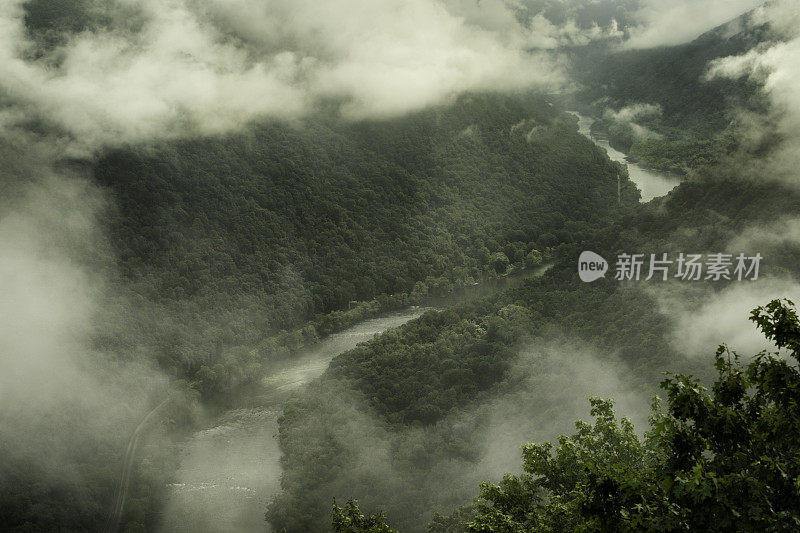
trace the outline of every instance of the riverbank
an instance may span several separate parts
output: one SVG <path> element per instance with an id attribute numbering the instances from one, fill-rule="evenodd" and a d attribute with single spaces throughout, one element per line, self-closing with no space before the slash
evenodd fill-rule
<path id="1" fill-rule="evenodd" d="M 241 533 L 271 531 L 263 519 L 267 503 L 280 491 L 281 453 L 278 441 L 278 418 L 281 414 L 283 404 L 293 393 L 325 372 L 333 358 L 382 333 L 417 318 L 430 309 L 447 307 L 511 287 L 531 277 L 541 276 L 551 265 L 546 264 L 536 268 L 517 271 L 509 275 L 478 284 L 463 287 L 445 296 L 424 298 L 421 305 L 367 319 L 340 332 L 331 334 L 291 357 L 270 364 L 263 377 L 238 396 L 238 407 L 217 413 L 184 444 L 180 464 L 173 482 L 169 484 L 160 530 L 174 532 L 208 532 L 225 531 Z"/>
<path id="2" fill-rule="evenodd" d="M 591 133 L 591 127 L 595 119 L 580 114 L 576 112 L 570 112 L 578 118 L 579 132 L 606 151 L 610 159 L 623 164 L 627 166 L 630 180 L 634 182 L 641 192 L 641 201 L 646 202 L 658 197 L 666 195 L 679 184 L 684 178 L 679 175 L 646 168 L 630 160 L 627 155 L 612 147 L 607 139 L 596 138 Z"/>
<path id="3" fill-rule="evenodd" d="M 294 392 L 323 373 L 334 357 L 379 334 L 416 318 L 425 312 L 427 308 L 416 308 L 367 320 L 344 331 L 331 335 L 299 356 L 275 365 L 270 373 L 258 382 L 258 390 L 251 390 L 251 396 L 244 406 L 224 412 L 184 444 L 180 466 L 168 488 L 169 493 L 164 507 L 161 531 L 178 532 L 263 532 L 267 526 L 264 520 L 264 511 L 269 500 L 280 490 L 281 454 L 277 439 L 278 421 L 284 401 Z"/>

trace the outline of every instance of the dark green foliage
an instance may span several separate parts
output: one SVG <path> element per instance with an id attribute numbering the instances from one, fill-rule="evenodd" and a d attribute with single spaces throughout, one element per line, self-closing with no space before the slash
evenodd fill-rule
<path id="1" fill-rule="evenodd" d="M 602 118 L 592 127 L 595 133 L 606 135 L 613 146 L 643 165 L 666 171 L 683 173 L 719 162 L 736 148 L 737 113 L 741 108 L 762 114 L 766 109 L 766 103 L 757 83 L 744 79 L 707 79 L 708 64 L 715 59 L 742 54 L 760 44 L 773 42 L 779 38 L 767 25 L 752 25 L 751 15 L 747 14 L 738 19 L 706 33 L 691 43 L 672 47 L 621 51 L 600 47 L 579 48 L 571 51 L 571 72 L 584 86 L 571 104 Z M 604 112 L 638 104 L 657 105 L 661 111 L 659 115 L 637 118 L 634 122 L 654 132 L 654 136 L 636 135 L 628 123 L 615 120 Z"/>
<path id="2" fill-rule="evenodd" d="M 487 303 L 482 301 L 472 305 L 467 305 L 441 312 L 429 312 L 400 331 L 392 331 L 335 359 L 328 370 L 331 377 L 347 378 L 372 401 L 373 406 L 391 422 L 409 424 L 413 422 L 434 423 L 453 408 L 470 400 L 479 392 L 502 378 L 512 355 L 509 351 L 522 333 L 530 328 L 530 316 L 522 309 L 506 319 L 478 314 Z"/>
<path id="3" fill-rule="evenodd" d="M 23 2 L 25 27 L 34 46 L 26 51 L 37 59 L 57 63 L 64 59 L 57 49 L 82 32 L 89 31 L 99 33 L 113 29 L 118 30 L 139 30 L 144 20 L 140 7 L 133 3 L 90 0 L 27 0 Z"/>
<path id="4" fill-rule="evenodd" d="M 154 154 L 132 149 L 107 155 L 97 166 L 96 177 L 112 189 L 121 209 L 113 221 L 126 274 L 141 280 L 148 274 L 159 276 L 151 292 L 160 299 L 193 298 L 221 292 L 236 294 L 284 294 L 296 288 L 280 286 L 286 276 L 301 275 L 306 293 L 295 295 L 296 306 L 273 313 L 294 318 L 345 307 L 348 302 L 412 289 L 414 282 L 461 267 L 476 275 L 486 268 L 483 247 L 490 243 L 489 252 L 499 252 L 512 236 L 534 243 L 545 230 L 565 230 L 570 221 L 608 220 L 612 205 L 599 209 L 597 194 L 613 193 L 614 168 L 580 139 L 554 124 L 542 145 L 529 145 L 522 136 L 509 133 L 515 122 L 525 119 L 548 123 L 554 119 L 519 103 L 471 98 L 449 109 L 432 111 L 395 122 L 351 125 L 315 122 L 298 129 L 279 125 L 257 127 L 252 136 L 175 144 Z M 575 157 L 574 144 L 583 145 L 582 159 Z M 460 129 L 471 127 L 474 133 L 464 136 Z M 166 266 L 180 264 L 178 271 Z"/>
<path id="5" fill-rule="evenodd" d="M 604 117 L 592 124 L 592 132 L 596 135 L 607 136 L 612 147 L 626 154 L 629 160 L 646 167 L 677 174 L 686 174 L 693 170 L 713 165 L 734 152 L 738 147 L 733 127 L 728 127 L 719 131 L 697 131 L 663 125 L 661 118 L 638 119 L 635 123 L 651 130 L 651 134 L 637 135 L 629 123 L 616 121 L 611 117 Z"/>
<path id="6" fill-rule="evenodd" d="M 115 150 L 102 157 L 93 170 L 98 181 L 108 188 L 118 208 L 108 216 L 123 279 L 138 295 L 161 305 L 171 321 L 141 324 L 157 340 L 159 362 L 179 375 L 195 378 L 202 365 L 213 369 L 234 346 L 258 347 L 269 336 L 313 319 L 322 335 L 337 329 L 338 315 L 321 316 L 348 309 L 353 301 L 376 300 L 381 308 L 407 304 L 409 296 L 446 294 L 456 287 L 505 272 L 508 266 L 523 268 L 530 252 L 583 238 L 592 226 L 607 224 L 619 210 L 615 200 L 618 168 L 538 97 L 463 96 L 456 104 L 389 121 L 355 123 L 318 119 L 299 125 L 263 124 L 242 135 Z M 536 125 L 539 135 L 529 143 L 525 133 Z M 195 325 L 197 330 L 187 334 L 186 324 Z"/>
<path id="7" fill-rule="evenodd" d="M 509 266 L 510 261 L 506 254 L 502 252 L 495 252 L 490 259 L 492 268 L 499 274 L 504 274 Z"/>
<path id="8" fill-rule="evenodd" d="M 30 0 L 24 3 L 25 11 L 25 21 L 27 29 L 34 35 L 49 34 L 51 39 L 57 38 L 59 33 L 85 31 L 91 23 L 91 2 L 87 0 Z"/>
<path id="9" fill-rule="evenodd" d="M 332 508 L 331 517 L 333 531 L 337 533 L 393 533 L 393 531 L 385 522 L 385 516 L 382 512 L 375 515 L 366 516 L 362 514 L 357 504 L 357 500 L 349 499 L 346 503 L 344 508 L 338 506 L 334 503 Z"/>
<path id="10" fill-rule="evenodd" d="M 665 338 L 670 326 L 648 294 L 602 282 L 587 286 L 575 281 L 574 256 L 588 242 L 606 255 L 619 251 L 661 252 L 686 243 L 713 248 L 749 221 L 763 221 L 798 208 L 797 194 L 761 182 L 706 179 L 685 184 L 660 205 L 625 214 L 636 198 L 623 180 L 623 208 L 616 206 L 616 180 L 622 169 L 574 131 L 570 121 L 538 99 L 471 95 L 447 106 L 388 121 L 350 123 L 319 117 L 300 124 L 257 124 L 241 135 L 128 147 L 102 154 L 92 170 L 117 207 L 107 218 L 130 308 L 116 310 L 125 329 L 99 332 L 96 344 L 132 359 L 148 351 L 171 375 L 188 378 L 208 402 L 230 401 L 239 387 L 259 377 L 264 362 L 293 354 L 318 339 L 368 315 L 540 262 L 558 246 L 556 266 L 543 280 L 532 280 L 502 294 L 433 314 L 338 358 L 314 392 L 287 405 L 281 424 L 281 443 L 286 453 L 284 491 L 269 511 L 272 522 L 296 531 L 313 530 L 325 522 L 333 480 L 344 479 L 356 493 L 394 489 L 346 471 L 358 462 L 338 440 L 352 417 L 376 415 L 388 434 L 410 427 L 434 427 L 455 411 L 491 395 L 503 383 L 520 341 L 556 328 L 607 353 L 618 351 L 638 380 L 650 379 L 676 357 Z M 725 510 L 738 505 L 737 525 L 769 528 L 769 512 L 787 508 L 797 464 L 781 430 L 796 431 L 796 413 L 774 409 L 782 401 L 797 410 L 785 388 L 797 374 L 768 357 L 756 372 L 719 359 L 717 368 L 729 378 L 709 396 L 696 382 L 679 377 L 665 383 L 676 409 L 661 421 L 680 459 L 663 472 L 681 472 L 681 482 L 665 487 L 660 479 L 629 482 L 657 459 L 601 401 L 593 406 L 599 424 L 581 427 L 573 443 L 586 451 L 565 458 L 591 464 L 590 473 L 559 470 L 539 447 L 526 448 L 530 472 L 558 474 L 531 493 L 510 478 L 484 495 L 512 510 L 506 517 L 491 505 L 437 521 L 438 532 L 469 522 L 480 531 L 493 524 L 510 531 L 529 518 L 519 511 L 530 500 L 549 506 L 538 519 L 542 529 L 623 528 L 632 523 L 726 525 Z M 712 35 L 678 48 L 587 57 L 585 103 L 608 97 L 603 104 L 614 108 L 641 102 L 660 104 L 664 115 L 643 124 L 664 137 L 637 138 L 626 124 L 600 121 L 614 143 L 647 165 L 683 172 L 713 164 L 733 149 L 731 105 L 760 109 L 752 86 L 743 82 L 699 82 L 709 59 L 742 52 L 769 35 L 751 34 L 731 40 Z M 0 524 L 21 530 L 94 530 L 104 516 L 123 443 L 105 449 L 80 441 L 80 482 L 50 483 L 36 465 L 9 461 L 0 471 Z M 29 52 L 48 59 L 67 34 L 103 27 L 115 15 L 136 26 L 136 14 L 102 11 L 100 3 L 78 0 L 26 1 L 26 26 L 36 46 Z M 128 531 L 152 529 L 157 522 L 156 505 L 172 466 L 167 452 L 136 471 L 123 524 Z M 422 470 L 439 457 L 472 458 L 470 435 L 450 428 L 437 428 L 437 436 L 410 450 L 388 438 L 398 471 Z M 793 313 L 778 304 L 755 315 L 768 335 L 792 349 L 797 326 Z M 352 501 L 333 512 L 334 527 L 344 531 L 389 531 L 381 515 L 365 516 Z M 412 487 L 396 504 L 408 516 L 422 516 L 431 487 Z M 788 246 L 775 251 L 775 265 L 795 265 L 800 252 Z M 552 497 L 572 482 L 589 491 L 579 497 Z M 352 393 L 359 408 L 337 409 L 341 391 Z M 760 441 L 736 440 L 741 427 L 766 434 Z M 646 488 L 656 495 L 643 510 L 631 502 Z M 698 459 L 697 450 L 712 445 L 725 453 Z M 752 398 L 742 392 L 766 384 L 771 392 Z M 179 427 L 191 425 L 185 412 L 168 418 Z M 741 451 L 730 463 L 721 463 L 729 448 Z M 767 417 L 758 424 L 745 423 L 757 411 Z M 759 496 L 742 502 L 739 492 Z M 675 236 L 687 228 L 692 240 Z M 699 493 L 704 507 L 693 510 Z"/>
<path id="11" fill-rule="evenodd" d="M 667 411 L 653 410 L 650 433 L 640 441 L 628 420 L 616 421 L 609 401 L 592 400 L 595 426 L 578 421 L 576 435 L 561 438 L 555 450 L 551 444 L 527 444 L 523 450 L 523 476 L 507 475 L 499 485 L 483 484 L 474 519 L 464 524 L 468 531 L 791 531 L 800 526 L 800 375 L 796 362 L 800 361 L 800 324 L 791 302 L 775 301 L 753 312 L 751 318 L 779 348 L 786 348 L 794 362 L 763 352 L 745 366 L 723 346 L 716 352 L 715 365 L 719 375 L 710 392 L 690 376 L 679 375 L 663 380 L 662 387 L 667 393 Z"/>
<path id="12" fill-rule="evenodd" d="M 383 310 L 404 306 L 498 275 L 490 255 L 504 254 L 509 272 L 539 261 L 534 249 L 549 255 L 550 247 L 584 238 L 592 227 L 605 225 L 617 216 L 616 181 L 619 169 L 541 98 L 465 95 L 451 105 L 392 120 L 354 123 L 318 117 L 301 124 L 258 124 L 239 135 L 119 148 L 99 155 L 96 162 L 65 162 L 89 169 L 111 199 L 105 220 L 118 269 L 109 274 L 114 301 L 102 302 L 103 321 L 93 340 L 97 352 L 132 361 L 151 357 L 169 376 L 183 380 L 213 408 L 233 404 L 244 386 L 259 378 L 268 362 L 291 356 L 317 339 Z M 502 321 L 479 320 L 448 336 L 464 335 L 464 351 L 442 359 L 427 357 L 451 341 L 422 333 L 418 342 L 409 344 L 404 361 L 428 362 L 400 383 L 417 398 L 395 398 L 398 388 L 384 378 L 364 380 L 363 385 L 398 423 L 433 424 L 455 406 L 490 387 L 504 372 L 508 346 L 519 333 Z M 107 514 L 128 432 L 137 421 L 127 420 L 113 431 L 114 445 L 80 461 L 83 479 L 93 490 L 80 492 L 81 483 L 59 485 L 31 465 L 10 461 L 0 474 L 0 512 L 7 528 L 96 530 Z M 134 476 L 122 526 L 154 528 L 158 502 L 172 469 L 174 450 L 165 445 L 162 456 L 149 458 L 162 468 L 143 467 Z M 45 40 L 98 21 L 88 10 L 77 19 L 61 20 L 59 3 L 29 3 L 29 30 Z M 330 504 L 327 497 L 286 520 L 313 514 L 311 525 L 322 523 L 315 511 Z M 190 417 L 171 418 L 178 431 L 191 427 Z M 429 445 L 450 454 L 460 444 Z M 286 425 L 306 412 L 288 413 Z M 317 450 L 324 442 L 310 441 L 309 449 Z M 538 135 L 529 142 L 526 135 L 535 127 Z M 313 468 L 320 455 L 304 462 Z M 387 344 L 387 354 L 400 346 Z"/>
<path id="13" fill-rule="evenodd" d="M 644 288 L 653 283 L 623 284 L 607 278 L 590 284 L 580 282 L 574 267 L 581 250 L 590 249 L 609 259 L 622 252 L 656 253 L 695 250 L 725 250 L 728 242 L 752 224 L 773 224 L 781 215 L 800 208 L 800 194 L 773 182 L 742 178 L 718 168 L 719 175 L 705 174 L 684 183 L 663 200 L 640 206 L 607 228 L 602 228 L 584 242 L 557 249 L 552 268 L 541 278 L 529 279 L 501 293 L 427 315 L 333 360 L 327 378 L 315 385 L 315 390 L 353 390 L 398 433 L 410 424 L 430 424 L 455 411 L 485 400 L 506 382 L 506 371 L 515 358 L 520 340 L 536 344 L 547 339 L 555 331 L 567 338 L 583 341 L 608 358 L 613 353 L 629 367 L 625 384 L 648 394 L 664 370 L 675 369 L 707 379 L 713 378 L 713 369 L 705 361 L 685 357 L 670 344 L 673 320 L 661 312 L 656 298 Z M 313 432 L 328 431 L 343 419 L 327 407 L 317 414 L 316 393 L 297 400 L 296 407 L 281 423 L 281 435 L 291 435 L 291 440 L 280 442 L 287 458 L 285 491 L 270 509 L 273 524 L 289 525 L 293 510 L 302 509 L 306 517 L 313 508 L 319 524 L 326 518 L 332 487 L 326 483 L 335 476 L 350 480 L 342 469 L 348 464 L 341 451 L 325 440 L 322 448 L 308 437 Z M 762 276 L 796 275 L 797 250 L 790 253 L 785 245 L 763 246 L 760 251 L 770 258 L 763 265 Z M 419 527 L 420 510 L 430 510 L 429 504 L 403 514 L 391 506 L 412 499 L 409 494 L 396 491 L 371 505 L 385 505 L 396 525 Z M 370 477 L 349 481 L 349 492 L 335 492 L 342 497 L 376 494 Z M 705 287 L 693 286 L 707 296 L 723 286 Z M 415 461 L 436 461 L 433 450 Z M 412 470 L 415 464 L 399 462 L 398 468 Z M 467 434 L 462 446 L 473 446 Z"/>

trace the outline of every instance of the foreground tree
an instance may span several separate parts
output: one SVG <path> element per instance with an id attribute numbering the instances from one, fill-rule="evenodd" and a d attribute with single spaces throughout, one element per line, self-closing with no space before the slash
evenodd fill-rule
<path id="1" fill-rule="evenodd" d="M 462 509 L 451 517 L 438 516 L 430 526 L 432 532 L 468 531 L 477 533 L 632 531 L 800 531 L 800 322 L 791 300 L 775 300 L 753 311 L 750 318 L 783 353 L 760 352 L 744 366 L 737 355 L 721 345 L 714 358 L 719 377 L 709 391 L 690 376 L 675 375 L 661 382 L 667 396 L 666 409 L 655 399 L 648 433 L 640 440 L 628 419 L 616 419 L 610 400 L 590 399 L 594 425 L 579 421 L 574 436 L 561 436 L 557 444 L 530 444 L 523 446 L 523 475 L 506 475 L 499 484 L 483 483 L 474 510 Z M 344 509 L 334 506 L 334 531 L 391 533 L 382 514 L 364 518 L 353 501 Z"/>
<path id="2" fill-rule="evenodd" d="M 340 507 L 334 502 L 331 515 L 333 530 L 338 533 L 394 533 L 392 529 L 385 523 L 385 515 L 381 512 L 368 516 L 363 514 L 360 510 L 356 500 L 350 498 L 346 503 L 344 507 Z"/>
<path id="3" fill-rule="evenodd" d="M 744 367 L 736 354 L 721 345 L 714 359 L 720 377 L 709 391 L 689 376 L 677 375 L 661 382 L 667 394 L 667 408 L 663 413 L 657 400 L 651 418 L 651 430 L 642 441 L 636 436 L 629 420 L 616 421 L 610 401 L 591 399 L 595 426 L 578 421 L 576 435 L 561 437 L 554 451 L 551 444 L 527 444 L 523 449 L 523 476 L 506 476 L 500 484 L 483 484 L 474 519 L 464 525 L 471 532 L 571 531 L 784 531 L 800 529 L 800 371 L 800 324 L 792 302 L 776 300 L 753 311 L 750 317 L 770 341 L 786 351 L 786 360 L 776 353 L 760 352 Z"/>

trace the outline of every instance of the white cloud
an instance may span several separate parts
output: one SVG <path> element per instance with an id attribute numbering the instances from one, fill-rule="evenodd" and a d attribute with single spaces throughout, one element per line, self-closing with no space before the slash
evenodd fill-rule
<path id="1" fill-rule="evenodd" d="M 637 120 L 660 116 L 662 113 L 662 109 L 660 105 L 646 104 L 639 103 L 624 107 L 616 111 L 612 109 L 608 108 L 604 111 L 604 117 L 615 121 L 629 125 L 634 135 L 639 138 L 648 139 L 655 139 L 662 138 L 663 136 L 637 123 Z"/>
<path id="2" fill-rule="evenodd" d="M 483 435 L 483 455 L 476 469 L 484 473 L 484 478 L 497 477 L 500 472 L 516 472 L 520 469 L 519 446 L 527 442 L 555 441 L 561 434 L 573 434 L 575 420 L 589 420 L 589 397 L 596 396 L 614 399 L 618 416 L 631 419 L 639 433 L 646 431 L 651 396 L 658 392 L 656 386 L 642 388 L 642 384 L 632 378 L 630 367 L 614 354 L 604 354 L 580 343 L 562 338 L 555 338 L 524 348 L 510 371 L 509 382 L 517 384 L 516 388 L 476 408 L 476 412 L 486 420 Z"/>
<path id="3" fill-rule="evenodd" d="M 45 168 L 27 164 L 37 156 L 47 159 L 47 153 L 26 153 L 24 161 L 14 160 L 26 148 L 10 147 L 0 136 L 0 155 L 4 165 L 0 172 L 4 194 L 0 202 L 0 420 L 0 451 L 7 466 L 20 457 L 61 481 L 80 474 L 80 458 L 88 441 L 123 451 L 122 442 L 133 421 L 148 408 L 151 394 L 166 394 L 167 379 L 145 361 L 128 362 L 108 357 L 91 343 L 97 330 L 111 323 L 101 318 L 103 304 L 111 295 L 102 272 L 110 259 L 96 218 L 105 206 L 103 195 L 84 180 L 55 175 Z"/>
<path id="4" fill-rule="evenodd" d="M 800 165 L 800 93 L 797 89 L 800 85 L 800 7 L 792 0 L 785 0 L 773 3 L 757 11 L 756 23 L 769 22 L 775 30 L 782 33 L 784 41 L 770 46 L 758 47 L 741 56 L 734 56 L 718 59 L 710 64 L 707 76 L 711 78 L 718 77 L 736 78 L 746 76 L 763 84 L 763 90 L 772 104 L 771 115 L 761 118 L 761 122 L 770 122 L 765 131 L 778 134 L 781 140 L 768 156 L 755 162 L 758 168 L 752 170 L 761 176 L 778 179 L 800 187 L 800 177 L 797 172 Z M 755 123 L 750 134 L 757 137 L 764 126 Z"/>
<path id="5" fill-rule="evenodd" d="M 749 317 L 752 310 L 775 299 L 789 298 L 796 302 L 800 291 L 800 284 L 789 276 L 769 275 L 770 261 L 788 248 L 797 249 L 800 245 L 800 218 L 787 215 L 769 224 L 750 225 L 728 241 L 724 248 L 724 253 L 752 255 L 758 254 L 762 255 L 758 280 L 734 281 L 719 291 L 710 290 L 706 284 L 695 285 L 676 282 L 648 287 L 650 292 L 657 298 L 662 315 L 674 319 L 671 342 L 678 351 L 692 357 L 708 357 L 718 345 L 725 343 L 733 350 L 744 356 L 750 356 L 761 350 L 777 351 L 775 345 L 766 339 Z"/>
<path id="6" fill-rule="evenodd" d="M 606 110 L 604 114 L 614 120 L 622 122 L 632 122 L 638 119 L 655 116 L 659 116 L 663 113 L 660 105 L 646 104 L 634 104 L 622 108 L 616 111 L 609 109 Z"/>
<path id="7" fill-rule="evenodd" d="M 468 90 L 516 90 L 560 81 L 556 69 L 543 58 L 526 52 L 525 32 L 504 2 L 451 2 L 449 6 L 434 0 L 388 0 L 380 3 L 364 0 L 333 0 L 321 3 L 308 0 L 167 1 L 121 0 L 117 3 L 139 11 L 144 22 L 139 32 L 116 27 L 74 34 L 56 53 L 59 61 L 31 60 L 28 52 L 33 45 L 24 31 L 22 1 L 15 0 L 0 6 L 0 88 L 14 103 L 66 130 L 88 147 L 111 141 L 134 141 L 193 133 L 209 134 L 233 129 L 257 117 L 297 117 L 309 112 L 320 99 L 335 98 L 345 101 L 344 113 L 352 117 L 391 116 L 441 102 L 457 92 Z"/>
<path id="8" fill-rule="evenodd" d="M 762 0 L 646 0 L 636 14 L 638 24 L 632 28 L 626 46 L 630 48 L 646 48 L 681 44 L 692 40 L 707 31 L 729 21 L 761 4 Z"/>
<path id="9" fill-rule="evenodd" d="M 32 60 L 35 45 L 25 30 L 23 0 L 9 0 L 0 7 L 0 90 L 20 114 L 45 118 L 78 140 L 84 152 L 108 142 L 129 142 L 194 134 L 212 134 L 235 129 L 258 117 L 294 118 L 312 112 L 318 103 L 331 98 L 343 103 L 343 114 L 354 118 L 397 115 L 443 102 L 462 90 L 513 90 L 561 84 L 560 69 L 542 54 L 530 50 L 589 44 L 595 40 L 622 39 L 624 33 L 614 18 L 604 20 L 603 26 L 577 22 L 576 5 L 565 11 L 565 19 L 556 25 L 536 9 L 521 17 L 527 6 L 511 0 L 326 0 L 121 0 L 93 3 L 94 11 L 112 15 L 108 25 L 68 36 L 65 43 L 46 57 Z M 636 15 L 641 24 L 632 30 L 631 47 L 681 42 L 756 5 L 755 0 L 715 0 L 711 2 L 646 2 Z M 0 124 L 20 124 L 12 112 L 3 111 Z M 141 25 L 130 23 L 132 12 Z"/>
<path id="10" fill-rule="evenodd" d="M 657 296 L 662 313 L 675 319 L 671 341 L 676 350 L 690 357 L 708 358 L 720 344 L 724 344 L 744 357 L 748 357 L 762 350 L 777 351 L 775 345 L 768 341 L 749 319 L 752 310 L 772 300 L 798 294 L 800 287 L 794 280 L 777 279 L 733 283 L 721 291 L 713 293 L 700 290 L 693 298 L 690 290 L 681 289 L 673 285 L 652 292 Z"/>
<path id="11" fill-rule="evenodd" d="M 560 25 L 555 25 L 542 14 L 538 13 L 531 20 L 525 34 L 525 45 L 530 48 L 553 49 L 563 46 L 583 46 L 595 41 L 606 40 L 620 40 L 624 39 L 624 33 L 619 27 L 615 20 L 608 26 L 602 27 L 595 23 L 587 28 L 580 27 L 574 19 L 568 19 Z"/>

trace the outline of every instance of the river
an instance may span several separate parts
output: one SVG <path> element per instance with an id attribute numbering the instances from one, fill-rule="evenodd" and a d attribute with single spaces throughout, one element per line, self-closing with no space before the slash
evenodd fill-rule
<path id="1" fill-rule="evenodd" d="M 209 427 L 195 433 L 184 447 L 180 466 L 175 476 L 176 482 L 170 485 L 161 530 L 173 532 L 260 532 L 269 531 L 264 515 L 268 501 L 279 491 L 281 470 L 277 420 L 284 402 L 292 392 L 321 375 L 335 356 L 387 330 L 401 325 L 421 315 L 426 309 L 416 308 L 365 321 L 342 332 L 329 336 L 302 355 L 280 364 L 261 381 L 260 391 L 251 398 L 250 406 L 226 412 Z"/>
<path id="2" fill-rule="evenodd" d="M 281 454 L 278 442 L 278 420 L 284 402 L 293 392 L 321 375 L 334 357 L 377 335 L 420 316 L 426 308 L 411 308 L 403 311 L 364 321 L 342 332 L 329 336 L 300 356 L 277 364 L 266 376 L 244 406 L 227 411 L 192 436 L 184 445 L 174 483 L 169 485 L 160 530 L 172 532 L 218 532 L 245 533 L 271 531 L 264 518 L 267 503 L 280 491 Z M 642 202 L 666 194 L 680 182 L 680 178 L 647 170 L 627 161 L 624 154 L 610 147 L 606 140 L 591 138 L 590 129 L 593 119 L 578 115 L 580 132 L 605 149 L 612 160 L 627 164 L 630 177 L 642 192 Z M 443 307 L 494 292 L 515 284 L 528 277 L 538 276 L 545 272 L 549 264 L 535 270 L 524 272 L 464 289 L 449 296 L 430 302 L 437 307 Z"/>
<path id="3" fill-rule="evenodd" d="M 578 117 L 579 132 L 587 137 L 600 147 L 604 148 L 612 160 L 627 165 L 630 179 L 637 185 L 641 192 L 641 201 L 646 202 L 654 198 L 666 195 L 681 182 L 682 176 L 646 169 L 634 163 L 628 161 L 625 154 L 611 147 L 607 139 L 597 138 L 592 135 L 590 129 L 594 119 L 582 115 L 576 112 L 571 113 Z"/>
<path id="4" fill-rule="evenodd" d="M 278 442 L 278 420 L 284 402 L 294 391 L 318 377 L 325 371 L 334 357 L 377 335 L 422 315 L 428 308 L 415 307 L 380 317 L 366 320 L 337 334 L 330 335 L 300 356 L 276 364 L 261 382 L 257 390 L 249 396 L 245 406 L 225 412 L 205 428 L 195 433 L 183 447 L 175 482 L 170 485 L 160 530 L 167 532 L 216 532 L 245 533 L 271 531 L 264 518 L 267 503 L 280 491 L 281 454 Z M 458 290 L 445 297 L 431 299 L 428 304 L 439 308 L 476 298 L 516 285 L 526 278 L 541 276 L 551 265 L 546 264 L 532 270 L 519 271 L 510 275 Z"/>

